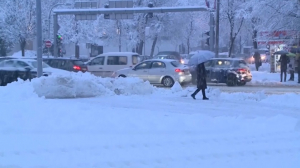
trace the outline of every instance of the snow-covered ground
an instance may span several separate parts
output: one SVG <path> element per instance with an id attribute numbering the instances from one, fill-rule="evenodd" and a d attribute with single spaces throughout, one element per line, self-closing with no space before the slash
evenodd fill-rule
<path id="1" fill-rule="evenodd" d="M 287 74 L 287 81 L 285 82 L 280 82 L 280 73 L 270 73 L 270 64 L 266 63 L 263 63 L 261 67 L 260 66 L 259 71 L 256 71 L 255 66 L 254 64 L 249 64 L 251 71 L 251 72 L 253 76 L 253 80 L 248 84 L 253 85 L 271 85 L 269 86 L 279 85 L 286 86 L 286 85 L 290 86 L 295 85 L 300 85 L 296 82 L 298 82 L 298 74 L 295 73 L 295 77 L 294 81 L 288 81 L 290 77 L 290 74 Z"/>
<path id="2" fill-rule="evenodd" d="M 300 96 L 295 94 L 275 95 L 267 95 L 262 92 L 254 93 L 223 93 L 217 88 L 208 88 L 207 93 L 210 101 L 203 101 L 200 93 L 195 101 L 189 96 L 195 88 L 182 89 L 178 83 L 171 89 L 155 88 L 148 83 L 134 78 L 108 79 L 98 78 L 88 74 L 72 73 L 68 76 L 51 76 L 33 80 L 33 82 L 16 82 L 0 88 L 0 117 L 0 167 L 11 168 L 139 168 L 209 168 L 213 167 L 232 168 L 300 168 L 300 111 Z M 52 98 L 58 99 L 46 99 L 45 97 Z"/>

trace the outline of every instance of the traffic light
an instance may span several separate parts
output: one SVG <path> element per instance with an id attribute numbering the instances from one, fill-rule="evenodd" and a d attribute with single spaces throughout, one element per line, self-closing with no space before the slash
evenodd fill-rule
<path id="1" fill-rule="evenodd" d="M 208 31 L 204 34 L 207 35 L 206 42 L 205 44 L 208 46 L 211 44 L 209 44 L 210 38 L 210 32 Z"/>
<path id="2" fill-rule="evenodd" d="M 61 35 L 57 35 L 57 44 L 60 45 L 61 44 L 63 39 Z"/>
<path id="3" fill-rule="evenodd" d="M 62 40 L 63 40 L 62 36 L 58 34 L 57 36 L 57 40 L 56 38 L 57 42 L 58 56 L 58 57 L 62 57 L 61 48 L 62 44 Z"/>
<path id="4" fill-rule="evenodd" d="M 148 5 L 149 8 L 152 8 L 154 6 L 152 2 L 149 2 Z M 151 12 L 149 12 L 148 15 L 149 18 L 153 18 L 153 13 Z"/>
<path id="5" fill-rule="evenodd" d="M 108 14 L 104 14 L 104 19 L 110 19 L 110 15 Z M 105 8 L 109 8 L 109 4 L 105 4 L 104 7 Z"/>

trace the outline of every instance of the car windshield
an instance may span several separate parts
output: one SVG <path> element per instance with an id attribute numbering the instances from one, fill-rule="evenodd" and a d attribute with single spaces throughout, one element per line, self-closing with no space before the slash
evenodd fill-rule
<path id="1" fill-rule="evenodd" d="M 179 61 L 172 61 L 171 63 L 174 67 L 178 67 L 182 65 L 182 63 L 181 65 Z"/>
<path id="2" fill-rule="evenodd" d="M 169 55 L 157 55 L 153 58 L 158 59 L 169 59 Z"/>
<path id="3" fill-rule="evenodd" d="M 32 67 L 37 68 L 37 63 L 38 65 L 37 61 L 29 61 L 31 62 L 26 62 L 32 66 Z M 51 67 L 47 64 L 43 62 L 42 65 L 43 68 L 48 68 Z"/>
<path id="4" fill-rule="evenodd" d="M 215 63 L 215 67 L 218 68 L 228 68 L 232 66 L 233 65 L 233 61 L 231 60 L 216 60 Z"/>

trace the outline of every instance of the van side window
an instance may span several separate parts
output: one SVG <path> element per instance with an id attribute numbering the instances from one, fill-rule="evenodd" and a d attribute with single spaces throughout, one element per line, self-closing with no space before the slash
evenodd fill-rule
<path id="1" fill-rule="evenodd" d="M 90 62 L 90 65 L 104 65 L 104 57 L 98 57 L 94 59 Z"/>
<path id="2" fill-rule="evenodd" d="M 127 57 L 125 56 L 108 56 L 107 63 L 107 65 L 127 65 Z"/>

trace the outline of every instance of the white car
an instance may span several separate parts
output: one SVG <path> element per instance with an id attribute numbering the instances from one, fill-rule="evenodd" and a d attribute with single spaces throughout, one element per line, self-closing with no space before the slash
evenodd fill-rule
<path id="1" fill-rule="evenodd" d="M 161 84 L 165 86 L 166 87 L 172 87 L 176 81 L 182 84 L 183 83 L 187 83 L 191 82 L 191 75 L 189 71 L 189 67 L 182 65 L 179 61 L 171 59 L 150 59 L 152 60 L 147 60 L 140 63 L 135 66 L 136 67 L 131 68 L 127 68 L 119 70 L 113 73 L 113 77 L 138 77 L 146 81 L 148 81 L 152 84 Z"/>
<path id="2" fill-rule="evenodd" d="M 5 70 L 15 70 L 26 71 L 26 69 L 28 69 L 32 72 L 37 72 L 37 60 L 33 59 L 8 59 L 10 60 L 5 60 L 0 62 L 0 69 Z M 67 71 L 54 68 L 51 67 L 47 64 L 43 62 L 42 64 L 43 70 L 43 76 L 47 76 L 53 74 L 53 73 L 58 74 L 69 74 L 69 72 Z"/>

